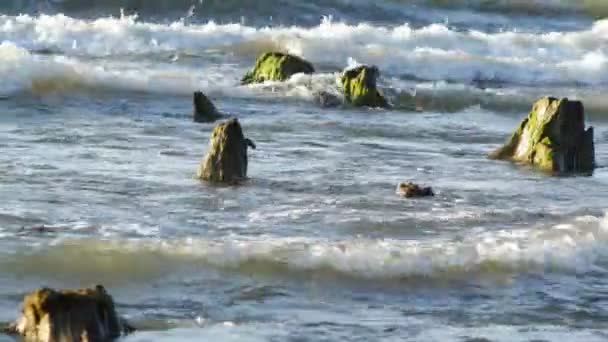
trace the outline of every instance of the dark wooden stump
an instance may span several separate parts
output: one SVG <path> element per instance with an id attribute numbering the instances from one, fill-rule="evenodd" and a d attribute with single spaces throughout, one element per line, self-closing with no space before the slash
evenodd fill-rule
<path id="1" fill-rule="evenodd" d="M 217 120 L 222 117 L 214 105 L 201 91 L 196 91 L 193 96 L 193 120 L 198 123 L 206 123 L 213 122 Z"/>

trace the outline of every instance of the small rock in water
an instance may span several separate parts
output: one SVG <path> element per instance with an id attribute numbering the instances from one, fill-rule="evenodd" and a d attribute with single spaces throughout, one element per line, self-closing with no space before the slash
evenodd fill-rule
<path id="1" fill-rule="evenodd" d="M 20 234 L 35 233 L 42 234 L 53 233 L 58 231 L 58 229 L 56 228 L 44 225 L 35 225 L 37 226 L 28 227 L 22 226 L 19 231 Z"/>
<path id="2" fill-rule="evenodd" d="M 4 330 L 8 333 L 22 336 L 29 341 L 47 342 L 96 341 L 108 341 L 134 331 L 132 327 L 116 313 L 113 299 L 105 290 L 103 286 L 98 285 L 94 288 L 89 288 L 74 290 L 65 290 L 57 291 L 52 289 L 44 288 L 31 292 L 25 296 L 22 307 L 22 315 L 17 321 Z"/>
<path id="3" fill-rule="evenodd" d="M 208 99 L 208 97 L 198 90 L 193 96 L 193 120 L 198 123 L 204 123 L 213 122 L 217 120 L 223 116 L 217 111 L 217 110 L 213 103 Z"/>
<path id="4" fill-rule="evenodd" d="M 341 98 L 329 92 L 325 91 L 318 91 L 313 94 L 314 100 L 316 104 L 323 108 L 336 107 L 340 106 L 343 102 Z"/>
<path id="5" fill-rule="evenodd" d="M 407 198 L 424 197 L 434 196 L 434 193 L 431 187 L 421 187 L 418 185 L 411 182 L 400 182 L 397 187 L 397 193 L 402 196 Z"/>

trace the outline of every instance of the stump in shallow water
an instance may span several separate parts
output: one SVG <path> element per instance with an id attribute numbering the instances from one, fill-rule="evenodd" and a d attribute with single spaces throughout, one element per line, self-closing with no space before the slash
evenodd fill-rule
<path id="1" fill-rule="evenodd" d="M 356 67 L 346 69 L 343 73 L 340 80 L 342 85 L 345 98 L 347 101 L 356 106 L 378 107 L 383 108 L 390 108 L 389 104 L 382 94 L 377 90 L 377 79 L 380 73 L 376 66 L 361 65 Z"/>
<path id="2" fill-rule="evenodd" d="M 23 302 L 21 317 L 7 329 L 9 333 L 21 335 L 28 341 L 49 342 L 67 342 L 78 341 L 87 342 L 110 341 L 135 330 L 117 315 L 112 297 L 106 292 L 103 286 L 99 285 L 94 288 L 58 291 L 47 288 L 42 288 L 26 295 Z"/>
<path id="3" fill-rule="evenodd" d="M 224 183 L 237 183 L 246 179 L 247 175 L 248 162 L 247 151 L 248 147 L 256 148 L 254 143 L 249 139 L 245 138 L 238 119 L 231 119 L 216 126 L 211 134 L 208 152 L 198 168 L 197 174 L 198 178 L 206 181 Z"/>
<path id="4" fill-rule="evenodd" d="M 222 116 L 217 110 L 213 103 L 210 101 L 206 95 L 199 91 L 196 91 L 193 96 L 193 120 L 198 123 L 204 123 L 213 122 L 221 118 Z"/>
<path id="5" fill-rule="evenodd" d="M 582 103 L 578 101 L 570 101 L 566 98 L 560 99 L 545 97 L 537 101 L 526 119 L 524 119 L 506 144 L 489 155 L 490 159 L 497 159 L 510 160 L 530 164 L 541 170 L 560 173 L 583 172 L 592 172 L 595 166 L 595 156 L 592 126 L 585 130 L 584 108 Z"/>

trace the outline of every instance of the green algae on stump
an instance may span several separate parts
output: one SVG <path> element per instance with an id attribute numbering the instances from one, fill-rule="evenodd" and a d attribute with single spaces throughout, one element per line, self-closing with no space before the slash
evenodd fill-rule
<path id="1" fill-rule="evenodd" d="M 379 74 L 378 67 L 362 65 L 352 68 L 346 69 L 341 76 L 341 82 L 346 100 L 356 106 L 362 106 L 388 108 L 389 104 L 381 93 L 377 89 L 377 79 Z"/>
<path id="2" fill-rule="evenodd" d="M 299 57 L 281 52 L 268 52 L 258 56 L 254 68 L 247 73 L 243 78 L 241 82 L 242 84 L 261 83 L 267 81 L 284 81 L 289 79 L 292 75 L 300 73 L 311 74 L 315 72 L 315 70 L 311 63 Z"/>
<path id="3" fill-rule="evenodd" d="M 253 142 L 245 137 L 239 122 L 237 119 L 231 119 L 227 121 L 219 124 L 213 129 L 210 139 L 208 152 L 199 167 L 197 173 L 197 177 L 205 181 L 223 183 L 237 183 L 247 178 L 248 159 L 247 154 L 248 147 L 256 148 Z"/>
<path id="4" fill-rule="evenodd" d="M 490 154 L 489 158 L 508 160 L 530 164 L 544 171 L 566 173 L 581 172 L 585 173 L 593 171 L 595 164 L 593 133 L 592 126 L 585 131 L 584 112 L 583 104 L 579 101 L 570 101 L 566 98 L 560 99 L 545 97 L 537 101 L 526 119 L 524 119 L 505 145 Z"/>
<path id="5" fill-rule="evenodd" d="M 134 330 L 123 320 L 117 315 L 112 297 L 106 292 L 103 286 L 99 285 L 94 288 L 58 291 L 47 288 L 40 289 L 26 295 L 23 302 L 22 314 L 18 321 L 8 329 L 10 333 L 19 334 L 29 341 L 49 342 L 66 341 L 110 341 Z"/>

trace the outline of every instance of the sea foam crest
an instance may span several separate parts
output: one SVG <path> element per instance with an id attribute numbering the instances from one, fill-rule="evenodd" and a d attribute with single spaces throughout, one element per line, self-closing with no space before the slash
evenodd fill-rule
<path id="1" fill-rule="evenodd" d="M 236 97 L 282 97 L 312 100 L 315 92 L 335 87 L 336 74 L 328 73 L 309 75 L 296 75 L 286 82 L 270 82 L 249 87 L 240 86 L 240 77 L 245 73 L 245 68 L 236 68 L 230 65 L 204 65 L 194 71 L 190 67 L 167 61 L 141 67 L 140 61 L 131 61 L 91 60 L 75 56 L 49 55 L 34 54 L 12 42 L 5 41 L 0 44 L 0 76 L 3 80 L 0 90 L 0 96 L 9 96 L 26 91 L 40 94 L 59 91 L 80 91 L 89 89 L 113 90 L 157 93 L 179 95 L 189 95 L 196 90 L 202 90 L 209 94 Z"/>
<path id="2" fill-rule="evenodd" d="M 386 74 L 409 75 L 428 80 L 449 80 L 467 82 L 478 80 L 493 80 L 528 84 L 549 83 L 605 84 L 608 74 L 608 20 L 597 21 L 586 30 L 570 32 L 530 33 L 511 31 L 488 33 L 474 30 L 457 32 L 444 24 L 435 24 L 415 29 L 406 24 L 392 27 L 362 23 L 354 25 L 325 19 L 316 27 L 253 27 L 236 23 L 226 24 L 209 23 L 197 25 L 179 21 L 167 24 L 141 22 L 132 16 L 98 18 L 94 20 L 76 19 L 61 14 L 33 16 L 0 16 L 0 39 L 10 41 L 29 50 L 46 50 L 74 56 L 108 56 L 166 52 L 198 55 L 216 51 L 247 54 L 244 62 L 251 63 L 252 53 L 269 48 L 281 49 L 303 56 L 313 62 L 343 68 L 348 57 L 367 64 L 377 64 Z"/>
<path id="3" fill-rule="evenodd" d="M 51 246 L 20 252 L 2 262 L 3 270 L 21 272 L 25 269 L 35 273 L 58 269 L 58 265 L 71 265 L 60 268 L 68 272 L 89 272 L 94 268 L 96 276 L 107 273 L 116 278 L 121 271 L 126 277 L 135 273 L 158 274 L 185 267 L 213 267 L 251 272 L 268 272 L 280 274 L 286 272 L 331 272 L 353 278 L 370 279 L 398 279 L 412 277 L 467 277 L 474 274 L 509 272 L 553 272 L 582 273 L 592 271 L 607 272 L 608 219 L 588 216 L 578 218 L 571 222 L 550 227 L 480 232 L 471 232 L 460 238 L 439 237 L 419 240 L 373 239 L 357 238 L 337 240 L 327 240 L 303 237 L 280 237 L 266 236 L 254 238 L 230 237 L 214 240 L 196 237 L 188 239 L 159 241 L 150 239 L 122 240 L 60 240 Z M 106 259 L 108 253 L 112 254 L 112 264 Z"/>

